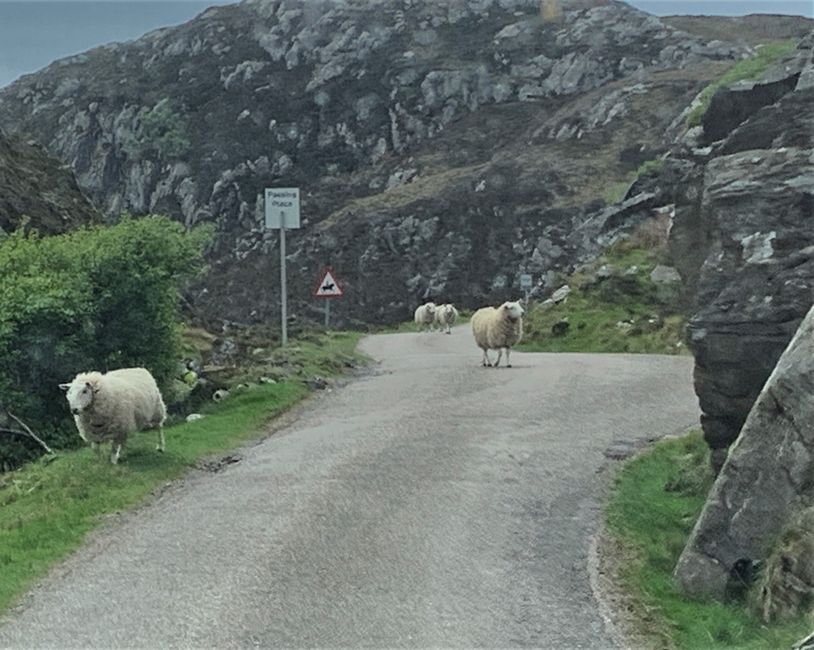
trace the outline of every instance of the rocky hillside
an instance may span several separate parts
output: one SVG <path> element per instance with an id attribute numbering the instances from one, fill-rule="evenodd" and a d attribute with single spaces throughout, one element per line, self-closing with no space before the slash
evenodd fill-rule
<path id="1" fill-rule="evenodd" d="M 262 189 L 268 186 L 302 187 L 304 227 L 289 238 L 291 297 L 301 317 L 318 308 L 308 297 L 319 267 L 330 262 L 346 283 L 346 296 L 334 312 L 346 320 L 391 321 L 406 318 L 416 301 L 432 297 L 471 306 L 517 294 L 517 275 L 526 270 L 551 283 L 558 268 L 567 270 L 598 248 L 602 234 L 625 225 L 629 215 L 655 204 L 647 194 L 609 210 L 604 207 L 641 164 L 665 153 L 696 93 L 735 61 L 750 54 L 750 44 L 706 40 L 614 0 L 564 0 L 562 16 L 541 16 L 539 0 L 365 1 L 247 0 L 240 4 L 212 8 L 181 27 L 155 31 L 136 41 L 103 47 L 56 63 L 0 91 L 0 125 L 38 139 L 75 170 L 80 183 L 109 214 L 165 212 L 188 224 L 217 221 L 219 236 L 212 253 L 212 272 L 191 298 L 206 317 L 248 321 L 268 320 L 278 305 L 276 234 L 262 232 Z"/>
<path id="2" fill-rule="evenodd" d="M 9 137 L 0 130 L 0 235 L 11 232 L 23 224 L 44 234 L 53 234 L 99 220 L 101 216 L 79 189 L 71 169 L 47 154 L 36 142 L 24 142 L 16 137 Z"/>

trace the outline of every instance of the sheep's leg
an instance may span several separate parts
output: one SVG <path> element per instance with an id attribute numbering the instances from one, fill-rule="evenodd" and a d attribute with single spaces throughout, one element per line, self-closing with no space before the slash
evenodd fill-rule
<path id="1" fill-rule="evenodd" d="M 497 360 L 494 364 L 493 363 L 494 367 L 498 367 L 502 357 L 503 352 L 503 348 L 498 348 L 498 356 Z"/>
<path id="2" fill-rule="evenodd" d="M 122 448 L 122 444 L 115 441 L 111 443 L 111 449 L 112 451 L 110 460 L 113 465 L 117 464 L 120 457 Z"/>
<path id="3" fill-rule="evenodd" d="M 159 442 L 156 448 L 157 451 L 164 452 L 165 450 L 165 438 L 163 429 L 162 425 L 159 429 Z"/>
<path id="4" fill-rule="evenodd" d="M 506 367 L 511 368 L 512 366 L 510 360 L 510 348 L 506 347 Z"/>
<path id="5" fill-rule="evenodd" d="M 486 367 L 490 367 L 491 363 L 488 355 L 488 351 L 485 349 L 483 349 L 483 355 L 482 366 Z"/>

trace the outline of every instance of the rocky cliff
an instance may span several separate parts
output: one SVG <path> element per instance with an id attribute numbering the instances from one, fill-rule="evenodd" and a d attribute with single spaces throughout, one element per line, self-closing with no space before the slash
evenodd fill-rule
<path id="1" fill-rule="evenodd" d="M 15 137 L 9 137 L 0 130 L 0 235 L 11 232 L 22 225 L 35 229 L 44 234 L 52 234 L 101 220 L 101 215 L 81 192 L 69 167 L 50 156 L 36 142 L 25 142 Z"/>
<path id="2" fill-rule="evenodd" d="M 629 193 L 650 196 L 655 204 L 673 206 L 673 222 L 670 234 L 671 255 L 686 284 L 685 303 L 690 314 L 689 341 L 696 360 L 695 383 L 703 414 L 702 421 L 706 439 L 713 450 L 713 464 L 720 467 L 767 378 L 814 300 L 814 68 L 811 60 L 812 37 L 801 40 L 798 48 L 755 81 L 722 88 L 714 96 L 700 126 L 680 135 L 661 168 L 635 182 Z"/>
<path id="3" fill-rule="evenodd" d="M 701 88 L 736 60 L 751 53 L 751 45 L 698 37 L 617 1 L 562 2 L 564 13 L 546 21 L 536 0 L 369 1 L 248 0 L 240 4 L 212 8 L 181 27 L 155 31 L 134 42 L 106 46 L 59 62 L 0 91 L 0 125 L 36 138 L 74 169 L 81 184 L 109 214 L 164 212 L 190 225 L 209 220 L 219 224 L 211 274 L 191 297 L 206 317 L 249 321 L 268 320 L 278 305 L 276 234 L 262 231 L 262 190 L 269 185 L 302 187 L 304 227 L 289 237 L 291 298 L 300 317 L 318 308 L 308 298 L 319 267 L 331 263 L 346 283 L 346 295 L 335 311 L 343 320 L 392 321 L 408 317 L 416 301 L 432 297 L 471 306 L 517 294 L 517 274 L 530 271 L 544 283 L 558 269 L 567 270 L 594 251 L 604 234 L 624 226 L 629 216 L 655 205 L 647 192 L 611 209 L 608 189 L 669 149 L 671 136 L 683 125 L 682 113 Z"/>

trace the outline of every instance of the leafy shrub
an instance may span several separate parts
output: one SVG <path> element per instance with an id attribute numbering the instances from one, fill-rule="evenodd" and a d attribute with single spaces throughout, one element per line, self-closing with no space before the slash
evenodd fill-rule
<path id="1" fill-rule="evenodd" d="M 187 134 L 187 126 L 183 116 L 173 110 L 168 99 L 162 99 L 153 108 L 141 115 L 139 126 L 135 134 L 123 142 L 123 147 L 131 156 L 140 157 L 146 152 L 152 152 L 164 158 L 177 158 L 185 154 L 189 149 L 191 144 Z"/>
<path id="2" fill-rule="evenodd" d="M 53 446 L 67 446 L 77 441 L 57 383 L 68 381 L 78 372 L 92 369 L 103 370 L 135 365 L 146 366 L 162 384 L 172 375 L 179 353 L 177 297 L 180 285 L 202 269 L 202 251 L 209 232 L 201 230 L 185 233 L 181 225 L 164 218 L 150 217 L 138 220 L 126 218 L 115 226 L 89 228 L 58 236 L 46 237 L 18 232 L 0 241 L 0 405 L 26 420 Z M 0 466 L 18 464 L 28 452 L 21 450 L 19 438 L 14 440 L 14 449 L 0 440 Z"/>

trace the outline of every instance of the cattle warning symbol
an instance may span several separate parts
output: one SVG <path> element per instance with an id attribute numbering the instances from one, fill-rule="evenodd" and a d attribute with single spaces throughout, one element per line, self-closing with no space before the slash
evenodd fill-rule
<path id="1" fill-rule="evenodd" d="M 314 296 L 320 298 L 329 298 L 342 297 L 344 294 L 343 290 L 340 284 L 334 276 L 333 272 L 330 268 L 326 268 L 323 272 L 321 278 L 314 291 Z"/>

